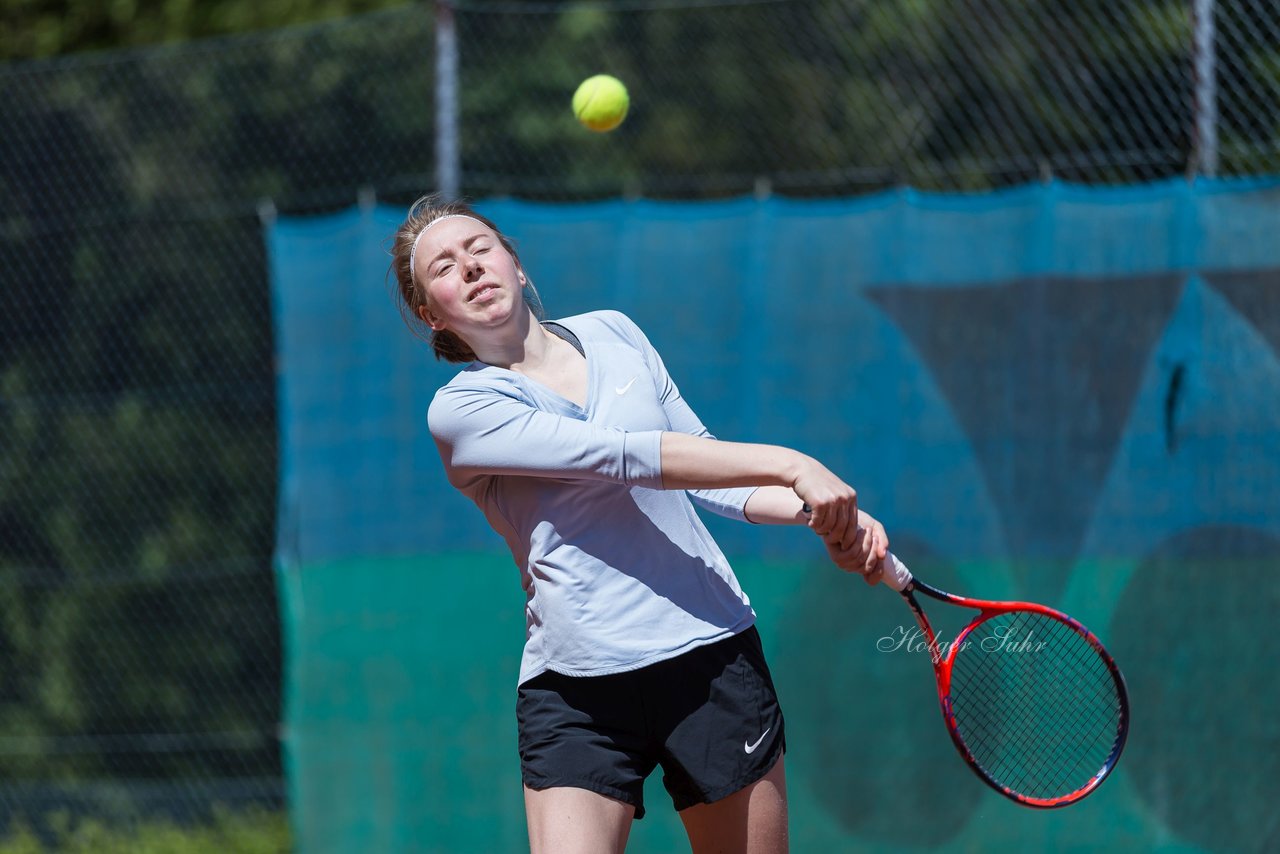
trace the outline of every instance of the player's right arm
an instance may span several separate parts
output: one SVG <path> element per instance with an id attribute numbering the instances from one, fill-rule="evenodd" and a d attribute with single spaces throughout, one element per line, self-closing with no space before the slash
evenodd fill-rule
<path id="1" fill-rule="evenodd" d="M 775 445 L 729 442 L 676 432 L 664 432 L 661 443 L 662 484 L 665 489 L 720 488 L 738 486 L 781 486 L 792 490 L 798 502 L 812 507 L 809 525 L 819 534 L 850 545 L 856 536 L 857 524 L 856 491 L 815 459 L 792 449 Z M 754 500 L 758 519 L 762 508 L 773 510 L 766 502 L 773 500 L 779 513 L 785 515 L 780 494 L 772 490 L 761 496 L 754 495 L 748 501 L 748 516 Z"/>
<path id="2" fill-rule="evenodd" d="M 684 489 L 703 507 L 728 516 L 715 506 L 715 498 L 736 499 L 742 517 L 759 524 L 807 524 L 833 544 L 843 547 L 851 545 L 857 531 L 856 492 L 813 458 L 781 446 L 717 441 L 682 397 L 661 356 L 638 325 L 621 312 L 607 311 L 598 313 L 619 335 L 637 349 L 648 366 L 672 432 L 663 434 L 662 455 L 663 488 Z M 749 494 L 733 496 L 735 487 L 755 487 Z M 804 502 L 814 508 L 812 515 L 800 512 Z"/>
<path id="3" fill-rule="evenodd" d="M 429 409 L 428 422 L 451 483 L 464 491 L 486 476 L 517 475 L 599 480 L 657 489 L 715 489 L 742 486 L 783 486 L 813 508 L 809 524 L 822 537 L 852 544 L 857 528 L 856 492 L 813 458 L 782 446 L 729 442 L 672 431 L 624 431 L 542 411 L 515 396 L 490 387 L 459 384 L 441 388 Z"/>
<path id="4" fill-rule="evenodd" d="M 481 478 L 498 475 L 519 475 L 597 480 L 661 489 L 661 431 L 628 432 L 538 410 L 513 394 L 485 386 L 448 385 L 438 391 L 428 411 L 428 424 L 439 451 L 451 484 L 464 491 Z"/>

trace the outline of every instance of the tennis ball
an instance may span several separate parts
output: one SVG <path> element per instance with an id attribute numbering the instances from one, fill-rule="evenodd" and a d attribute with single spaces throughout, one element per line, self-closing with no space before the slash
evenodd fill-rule
<path id="1" fill-rule="evenodd" d="M 626 87 L 615 77 L 603 73 L 588 78 L 581 83 L 573 95 L 572 104 L 575 116 L 585 127 L 598 132 L 610 131 L 618 126 L 626 116 L 629 106 L 629 97 Z"/>

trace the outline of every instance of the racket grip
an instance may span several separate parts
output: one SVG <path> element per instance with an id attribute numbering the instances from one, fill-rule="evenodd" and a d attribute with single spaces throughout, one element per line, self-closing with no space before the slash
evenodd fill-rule
<path id="1" fill-rule="evenodd" d="M 881 581 L 899 593 L 912 581 L 913 576 L 906 566 L 890 551 L 882 562 L 882 574 Z"/>

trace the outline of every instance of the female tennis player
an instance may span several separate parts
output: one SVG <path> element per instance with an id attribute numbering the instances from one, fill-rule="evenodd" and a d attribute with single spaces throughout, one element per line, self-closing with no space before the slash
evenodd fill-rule
<path id="1" fill-rule="evenodd" d="M 682 398 L 657 352 L 634 322 L 616 311 L 597 311 L 549 322 L 512 245 L 494 223 L 464 205 L 427 198 L 415 204 L 394 238 L 392 264 L 406 321 L 428 337 L 438 357 L 467 365 L 433 397 L 427 419 L 451 484 L 476 503 L 514 555 L 526 595 L 527 634 L 517 692 L 518 739 L 532 852 L 623 852 L 632 820 L 644 816 L 643 781 L 658 766 L 696 854 L 714 851 L 786 852 L 785 724 L 745 593 L 692 506 L 753 523 L 808 525 L 823 539 L 835 564 L 875 582 L 889 542 L 880 523 L 857 509 L 855 490 L 814 459 L 786 447 L 716 441 Z"/>

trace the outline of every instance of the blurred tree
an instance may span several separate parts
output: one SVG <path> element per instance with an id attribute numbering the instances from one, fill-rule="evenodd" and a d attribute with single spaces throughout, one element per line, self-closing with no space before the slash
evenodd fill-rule
<path id="1" fill-rule="evenodd" d="M 281 644 L 272 567 L 277 499 L 275 389 L 267 265 L 257 204 L 265 197 L 288 199 L 294 210 L 345 207 L 380 177 L 430 172 L 430 78 L 422 72 L 430 47 L 430 16 L 419 6 L 339 25 L 302 28 L 258 41 L 226 41 L 215 47 L 89 56 L 0 68 L 0 110 L 7 118 L 0 145 L 0 265 L 5 270 L 6 310 L 0 313 L 0 590 L 0 730 L 0 774 L 15 784 L 98 780 L 177 781 L 167 808 L 190 809 L 209 793 L 259 792 L 251 781 L 280 777 Z M 370 4 L 226 3 L 201 10 L 242 9 L 241 23 L 271 22 L 267 6 L 296 15 L 353 11 Z M 71 29 L 111 4 L 85 4 L 66 12 Z M 188 4 L 164 5 L 180 12 L 173 33 L 199 24 Z M 16 805 L 0 799 L 0 827 Z"/>
<path id="2" fill-rule="evenodd" d="M 314 22 L 403 5 L 412 0 L 183 0 L 21 0 L 0 0 L 0 12 L 6 24 L 0 31 L 0 61 L 47 57 L 87 51 L 160 44 Z"/>

